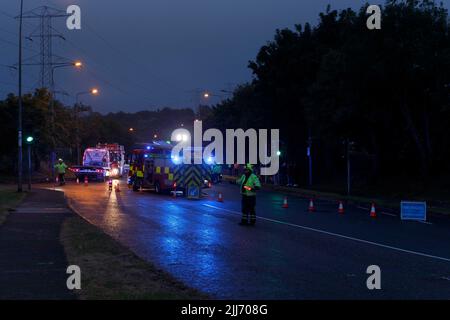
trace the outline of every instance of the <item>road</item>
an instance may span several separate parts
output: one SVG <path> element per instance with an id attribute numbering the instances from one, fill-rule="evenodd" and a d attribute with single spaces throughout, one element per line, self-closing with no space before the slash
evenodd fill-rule
<path id="1" fill-rule="evenodd" d="M 279 193 L 260 191 L 257 204 L 258 220 L 256 227 L 239 226 L 240 197 L 238 187 L 226 183 L 209 188 L 207 198 L 196 201 L 155 194 L 149 191 L 135 193 L 127 189 L 122 181 L 122 192 L 108 192 L 106 184 L 91 184 L 87 187 L 82 185 L 70 184 L 62 188 L 74 207 L 82 216 L 131 249 L 138 255 L 170 273 L 187 284 L 220 299 L 450 299 L 450 219 L 441 218 L 431 219 L 429 223 L 405 222 L 391 213 L 379 213 L 376 219 L 370 218 L 368 208 L 348 206 L 344 215 L 338 215 L 336 203 L 329 201 L 316 201 L 317 212 L 307 212 L 308 199 L 289 197 L 289 209 L 282 209 L 283 195 Z M 368 290 L 366 284 L 367 277 L 366 268 L 371 265 L 378 265 L 381 269 L 381 290 Z M 223 204 L 216 200 L 219 191 L 225 196 Z"/>

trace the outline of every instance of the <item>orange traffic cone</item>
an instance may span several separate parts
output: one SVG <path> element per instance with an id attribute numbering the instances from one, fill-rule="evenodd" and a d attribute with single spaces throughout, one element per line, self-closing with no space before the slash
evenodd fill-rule
<path id="1" fill-rule="evenodd" d="M 370 214 L 371 219 L 372 218 L 376 218 L 377 216 L 376 212 L 375 203 L 372 203 Z"/>
<path id="2" fill-rule="evenodd" d="M 120 183 L 121 182 L 117 181 L 115 189 L 116 192 L 120 193 L 121 192 L 120 187 Z"/>
<path id="3" fill-rule="evenodd" d="M 84 186 L 86 186 L 87 188 L 88 184 L 88 176 L 85 176 L 84 181 Z"/>
<path id="4" fill-rule="evenodd" d="M 338 213 L 340 214 L 344 214 L 345 210 L 344 209 L 343 202 L 341 201 L 339 201 Z"/>
<path id="5" fill-rule="evenodd" d="M 313 199 L 310 199 L 308 210 L 310 212 L 314 212 L 315 210 L 314 202 Z"/>
<path id="6" fill-rule="evenodd" d="M 108 181 L 108 189 L 111 193 L 113 189 L 113 183 L 111 179 Z"/>
<path id="7" fill-rule="evenodd" d="M 224 202 L 223 195 L 221 192 L 219 192 L 218 197 L 218 202 Z"/>
<path id="8" fill-rule="evenodd" d="M 284 199 L 283 203 L 282 208 L 289 208 L 288 203 L 288 197 L 284 197 Z"/>

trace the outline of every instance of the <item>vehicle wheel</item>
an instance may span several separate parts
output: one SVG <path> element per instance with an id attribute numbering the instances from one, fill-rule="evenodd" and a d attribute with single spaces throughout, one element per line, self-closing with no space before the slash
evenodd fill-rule
<path id="1" fill-rule="evenodd" d="M 155 185 L 155 191 L 157 194 L 161 194 L 161 188 L 159 182 L 156 182 Z"/>

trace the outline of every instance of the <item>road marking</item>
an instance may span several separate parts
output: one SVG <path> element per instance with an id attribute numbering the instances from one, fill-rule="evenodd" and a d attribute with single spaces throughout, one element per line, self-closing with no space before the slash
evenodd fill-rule
<path id="1" fill-rule="evenodd" d="M 432 223 L 430 222 L 418 220 L 415 220 L 416 222 L 429 225 L 432 225 Z"/>
<path id="2" fill-rule="evenodd" d="M 381 212 L 381 214 L 390 216 L 397 217 L 397 215 L 395 214 L 390 213 L 386 212 Z"/>
<path id="3" fill-rule="evenodd" d="M 315 232 L 328 235 L 358 242 L 372 245 L 393 250 L 420 256 L 434 259 L 443 261 L 450 262 L 450 259 L 448 258 L 437 256 L 415 251 L 400 248 L 379 243 L 361 239 L 343 235 L 323 230 L 313 228 L 299 225 L 295 224 L 258 216 L 259 219 L 279 224 L 293 227 Z M 211 205 L 207 204 L 203 204 L 204 206 L 232 213 L 237 215 L 241 215 L 241 213 L 236 211 L 218 207 Z"/>

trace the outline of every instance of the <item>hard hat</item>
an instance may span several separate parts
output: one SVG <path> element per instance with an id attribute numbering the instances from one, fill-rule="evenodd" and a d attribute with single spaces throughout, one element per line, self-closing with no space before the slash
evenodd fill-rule
<path id="1" fill-rule="evenodd" d="M 62 162 L 63 162 L 63 158 L 62 160 L 61 158 L 57 161 Z"/>
<path id="2" fill-rule="evenodd" d="M 245 165 L 245 169 L 247 169 L 251 171 L 253 171 L 253 167 L 252 164 L 249 163 Z"/>

